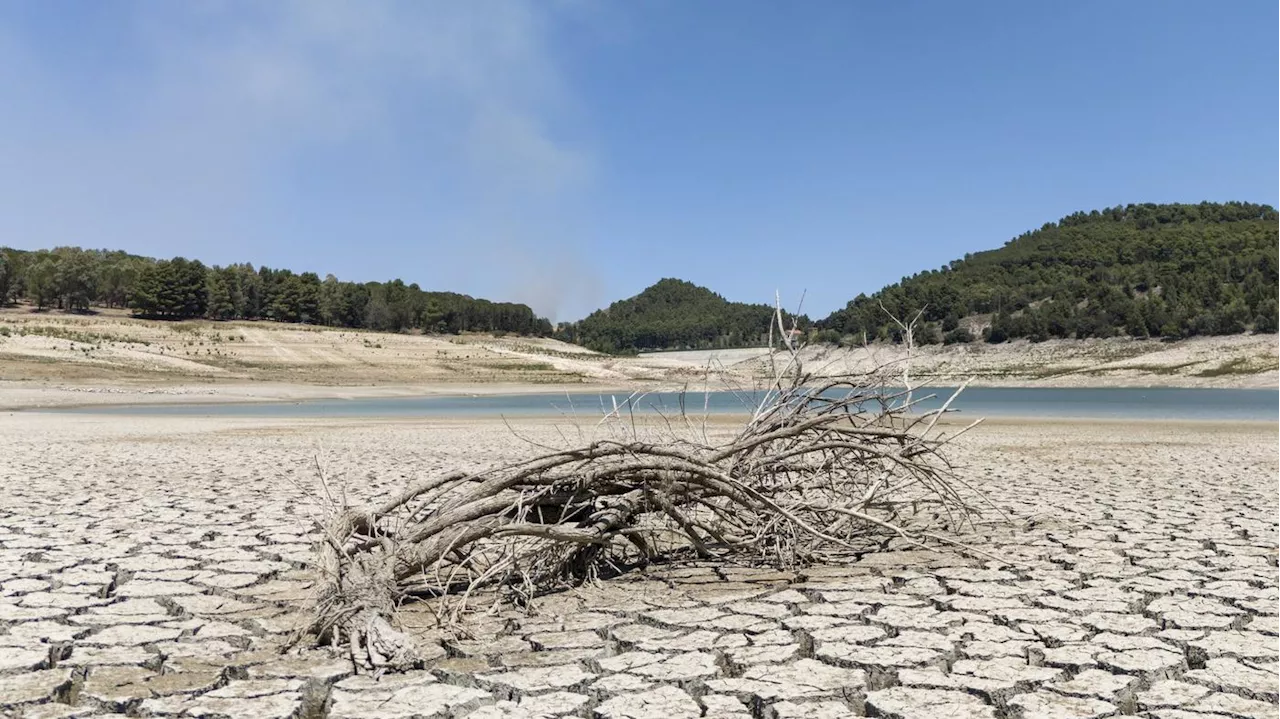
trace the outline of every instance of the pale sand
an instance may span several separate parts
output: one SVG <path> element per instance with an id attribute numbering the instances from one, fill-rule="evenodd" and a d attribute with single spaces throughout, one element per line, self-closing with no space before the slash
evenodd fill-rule
<path id="1" fill-rule="evenodd" d="M 277 382 L 249 382 L 206 384 L 165 384 L 130 386 L 116 383 L 58 384 L 0 380 L 0 411 L 38 408 L 67 408 L 101 405 L 126 405 L 285 402 L 322 399 L 352 399 L 397 397 L 510 395 L 554 393 L 611 392 L 626 395 L 635 389 L 624 385 L 500 382 L 357 386 L 338 386 Z"/>
<path id="2" fill-rule="evenodd" d="M 474 622 L 475 639 L 436 654 L 425 671 L 372 684 L 321 653 L 282 662 L 270 650 L 295 623 L 293 609 L 306 593 L 318 458 L 331 482 L 355 502 L 384 494 L 429 473 L 514 459 L 531 450 L 497 421 L 331 421 L 10 413 L 0 417 L 0 715 L 83 716 L 114 710 L 152 716 L 513 717 L 753 717 L 838 717 L 863 715 L 985 717 L 1110 715 L 1118 711 L 1173 718 L 1175 709 L 1240 717 L 1277 716 L 1277 426 L 1269 423 L 1142 423 L 1000 422 L 974 431 L 955 446 L 963 474 L 1015 520 L 982 525 L 963 539 L 1017 564 L 1008 566 L 899 545 L 842 566 L 811 568 L 804 577 L 728 566 L 657 569 L 542 600 L 538 613 Z M 552 421 L 520 421 L 518 432 L 541 442 L 560 442 Z M 410 610 L 407 621 L 430 639 L 427 616 Z M 81 713 L 49 701 L 76 702 Z"/>
<path id="3" fill-rule="evenodd" d="M 479 335 L 435 336 L 378 333 L 262 322 L 160 322 L 137 320 L 117 311 L 87 317 L 0 310 L 0 408 L 116 403 L 259 401 L 323 398 L 573 391 L 745 387 L 760 383 L 768 371 L 760 361 L 761 351 L 753 349 L 643 354 L 637 357 L 611 357 L 553 340 Z M 1145 386 L 1274 388 L 1280 386 L 1276 335 L 1195 338 L 1182 342 L 1111 340 L 1024 342 L 923 348 L 911 358 L 911 377 L 929 383 L 1019 386 Z M 855 349 L 807 348 L 802 354 L 807 369 L 821 373 L 865 372 L 885 363 L 899 367 L 904 359 L 902 347 L 879 346 Z"/>
<path id="4" fill-rule="evenodd" d="M 918 348 L 909 356 L 900 344 L 850 349 L 808 347 L 801 353 L 808 369 L 822 373 L 868 372 L 880 366 L 909 364 L 911 377 L 922 383 L 953 384 L 968 380 L 975 386 L 1101 387 L 1180 387 L 1275 388 L 1280 385 L 1280 350 L 1276 335 L 1242 335 L 1222 337 L 1200 337 L 1174 342 L 1126 339 L 1054 340 L 1038 343 L 1021 340 L 995 345 L 980 342 L 950 346 L 933 345 Z M 749 360 L 733 365 L 733 369 L 750 373 L 753 362 Z"/>

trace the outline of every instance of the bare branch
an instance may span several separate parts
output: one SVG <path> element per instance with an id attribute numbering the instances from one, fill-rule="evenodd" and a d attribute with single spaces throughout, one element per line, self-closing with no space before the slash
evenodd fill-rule
<path id="1" fill-rule="evenodd" d="M 659 553 L 682 551 L 702 557 L 798 566 L 833 553 L 871 551 L 888 536 L 917 545 L 939 543 L 982 554 L 928 528 L 936 520 L 959 528 L 977 513 L 978 495 L 958 477 L 943 450 L 958 435 L 939 432 L 939 418 L 950 410 L 955 393 L 936 411 L 919 413 L 908 368 L 902 367 L 903 391 L 885 390 L 895 366 L 867 374 L 816 378 L 804 371 L 794 316 L 789 330 L 778 297 L 772 326 L 784 339 L 770 351 L 771 383 L 742 426 L 711 431 L 707 423 L 709 395 L 705 388 L 701 421 L 695 421 L 682 394 L 677 419 L 662 411 L 647 416 L 634 411 L 644 392 L 601 403 L 604 437 L 561 450 L 524 437 L 526 446 L 543 448 L 545 454 L 478 472 L 451 472 L 421 479 L 374 507 L 329 512 L 319 553 L 322 583 L 309 632 L 320 641 L 345 640 L 349 654 L 362 668 L 405 667 L 417 660 L 412 642 L 395 627 L 395 609 L 406 596 L 435 596 L 434 613 L 446 627 L 457 621 L 476 592 L 492 587 L 525 604 L 536 594 L 594 578 L 602 571 L 647 561 Z M 909 358 L 920 311 L 906 322 L 893 318 L 905 334 Z"/>

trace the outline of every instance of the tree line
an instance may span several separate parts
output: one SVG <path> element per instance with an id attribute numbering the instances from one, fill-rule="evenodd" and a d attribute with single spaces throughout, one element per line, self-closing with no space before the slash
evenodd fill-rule
<path id="1" fill-rule="evenodd" d="M 1022 337 L 1034 340 L 1119 336 L 1181 338 L 1195 336 L 1278 331 L 1277 210 L 1264 204 L 1207 202 L 1198 204 L 1135 204 L 1073 214 L 1013 239 L 1000 249 L 970 254 L 939 269 L 923 271 L 868 296 L 863 294 L 816 324 L 818 340 L 901 341 L 901 330 L 889 316 L 908 317 L 925 308 L 914 338 L 918 343 L 958 343 L 982 339 L 994 343 Z"/>
<path id="2" fill-rule="evenodd" d="M 860 295 L 822 321 L 794 318 L 812 341 L 902 341 L 901 330 L 889 315 L 905 319 L 924 308 L 914 339 L 920 344 L 1118 336 L 1181 338 L 1193 336 L 1278 331 L 1277 212 L 1265 204 L 1207 202 L 1198 204 L 1134 204 L 1072 214 L 1015 238 L 999 249 L 970 254 L 943 267 L 918 273 L 869 296 Z M 426 291 L 402 281 L 355 283 L 317 274 L 241 264 L 220 267 L 182 258 L 157 260 L 114 251 L 62 247 L 35 251 L 0 248 L 0 304 L 22 299 L 42 308 L 87 311 L 94 306 L 130 308 L 139 316 L 160 318 L 263 319 L 390 331 L 460 332 L 469 331 L 553 335 L 552 325 L 523 304 L 497 303 L 454 293 Z M 729 302 L 711 290 L 670 277 L 627 299 L 554 329 L 555 337 L 604 352 L 761 346 L 767 341 L 775 315 L 769 305 Z"/>
<path id="3" fill-rule="evenodd" d="M 162 261 L 115 251 L 61 247 L 50 250 L 25 251 L 0 247 L 0 306 L 11 301 L 28 301 L 39 309 L 53 308 L 84 312 L 95 306 L 129 308 L 138 316 L 163 319 L 268 320 L 390 331 L 418 330 L 437 333 L 504 332 L 544 336 L 552 334 L 552 325 L 523 304 L 495 302 L 450 292 L 426 291 L 400 280 L 360 283 L 341 281 L 331 274 L 322 279 L 315 273 L 238 264 L 219 267 L 180 257 Z"/>
<path id="4" fill-rule="evenodd" d="M 613 353 L 629 353 L 645 350 L 726 348 L 765 345 L 775 320 L 774 308 L 767 305 L 730 302 L 708 289 L 678 279 L 664 278 L 632 298 L 612 303 L 608 308 L 597 310 L 578 322 L 560 324 L 555 337 L 599 351 Z M 795 318 L 803 331 L 809 328 L 809 318 L 801 316 Z M 792 316 L 784 315 L 787 326 L 791 326 Z"/>

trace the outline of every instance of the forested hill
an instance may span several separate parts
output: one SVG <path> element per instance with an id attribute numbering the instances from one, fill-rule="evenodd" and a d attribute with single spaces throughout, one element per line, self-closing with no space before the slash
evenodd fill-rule
<path id="1" fill-rule="evenodd" d="M 1275 208 L 1247 203 L 1203 204 L 1131 205 L 1072 215 L 1011 240 L 1003 248 L 969 255 L 940 269 L 922 272 L 867 296 L 862 295 L 814 326 L 819 340 L 900 340 L 888 312 L 904 319 L 925 308 L 915 336 L 918 342 L 1105 337 L 1117 335 L 1175 337 L 1277 330 L 1277 247 L 1280 242 Z M 93 306 L 126 307 L 143 316 L 169 318 L 266 319 L 392 331 L 415 329 L 431 332 L 481 331 L 549 335 L 552 325 L 523 304 L 492 302 L 453 293 L 428 291 L 402 281 L 359 283 L 243 264 L 212 268 L 192 259 L 155 260 L 122 252 L 65 247 L 29 252 L 0 247 L 0 304 L 22 299 L 38 306 L 87 311 Z M 638 295 L 556 329 L 559 338 L 607 352 L 666 349 L 759 346 L 767 340 L 774 312 L 769 305 L 731 302 L 705 288 L 678 279 L 663 279 Z M 797 317 L 801 329 L 810 329 L 807 317 Z"/>
<path id="2" fill-rule="evenodd" d="M 556 337 L 596 350 L 615 353 L 639 350 L 756 346 L 766 344 L 775 310 L 768 305 L 730 302 L 710 290 L 682 280 L 668 278 L 661 280 L 634 297 L 613 303 L 607 308 L 594 312 L 578 322 L 560 325 Z M 801 327 L 807 327 L 808 319 L 800 317 Z"/>
<path id="3" fill-rule="evenodd" d="M 25 251 L 0 247 L 0 307 L 12 300 L 26 300 L 40 308 L 55 307 L 70 311 L 89 311 L 93 306 L 130 308 L 139 316 L 172 319 L 263 319 L 389 331 L 416 329 L 428 332 L 474 331 L 550 335 L 552 328 L 548 320 L 537 317 L 528 305 L 487 301 L 455 293 L 427 291 L 398 279 L 386 282 L 346 283 L 329 274 L 323 281 L 317 274 L 241 264 L 219 267 L 181 258 L 159 260 L 113 251 L 62 247 L 51 250 Z"/>
<path id="4" fill-rule="evenodd" d="M 923 271 L 868 296 L 862 295 L 817 324 L 822 339 L 845 337 L 898 339 L 896 329 L 885 310 L 905 318 L 925 307 L 915 338 L 920 342 L 1001 341 L 1025 336 L 1030 339 L 1104 337 L 1117 335 L 1175 337 L 1239 333 L 1249 330 L 1275 333 L 1277 326 L 1277 212 L 1271 206 L 1235 202 L 1223 204 L 1140 204 L 1076 213 L 1010 240 L 1003 248 L 969 255 L 940 269 Z"/>

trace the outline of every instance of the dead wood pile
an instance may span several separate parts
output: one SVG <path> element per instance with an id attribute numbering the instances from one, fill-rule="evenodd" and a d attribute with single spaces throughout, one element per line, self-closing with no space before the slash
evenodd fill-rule
<path id="1" fill-rule="evenodd" d="M 476 588 L 499 588 L 509 598 L 527 598 L 547 589 L 591 578 L 604 569 L 635 564 L 678 549 L 705 558 L 730 558 L 787 567 L 868 549 L 868 541 L 896 537 L 915 543 L 943 537 L 919 530 L 921 513 L 944 528 L 958 528 L 974 515 L 973 495 L 967 493 L 942 449 L 964 429 L 946 434 L 938 422 L 950 401 L 934 411 L 920 412 L 908 389 L 886 391 L 886 375 L 815 378 L 802 372 L 793 355 L 744 425 L 734 432 L 717 431 L 690 412 L 651 415 L 649 432 L 615 412 L 610 418 L 621 431 L 565 450 L 546 450 L 531 459 L 478 472 L 447 472 L 421 479 L 377 506 L 336 509 L 326 523 L 320 554 L 323 584 L 306 637 L 345 648 L 359 665 L 372 668 L 408 666 L 416 662 L 412 639 L 395 628 L 395 608 L 409 596 L 454 596 L 456 613 Z"/>

